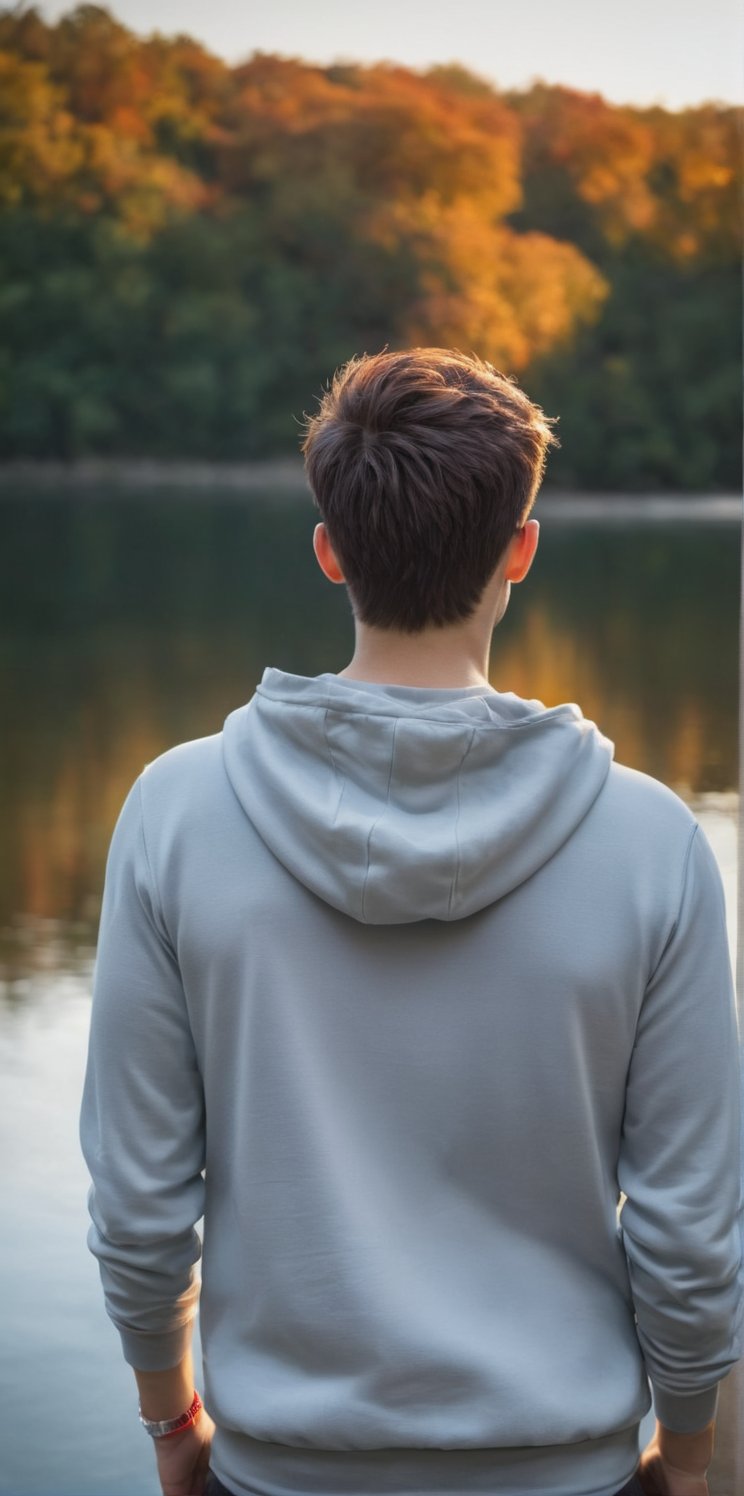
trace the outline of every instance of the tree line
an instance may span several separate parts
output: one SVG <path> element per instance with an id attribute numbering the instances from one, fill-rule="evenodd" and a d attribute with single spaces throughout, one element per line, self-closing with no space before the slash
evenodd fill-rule
<path id="1" fill-rule="evenodd" d="M 296 453 L 301 419 L 335 367 L 354 353 L 426 343 L 474 351 L 517 378 L 559 423 L 560 449 L 550 457 L 552 483 L 594 489 L 719 489 L 739 486 L 740 304 L 739 111 L 713 103 L 676 112 L 609 105 L 602 97 L 542 83 L 505 93 L 456 64 L 416 72 L 395 64 L 318 66 L 262 52 L 230 67 L 188 36 L 138 38 L 101 6 L 81 5 L 49 25 L 34 6 L 0 12 L 0 455 L 69 458 L 94 454 L 239 459 Z"/>

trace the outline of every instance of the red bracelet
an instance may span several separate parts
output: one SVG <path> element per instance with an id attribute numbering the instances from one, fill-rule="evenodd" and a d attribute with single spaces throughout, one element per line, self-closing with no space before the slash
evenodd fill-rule
<path id="1" fill-rule="evenodd" d="M 145 1419 L 140 1410 L 140 1421 L 148 1433 L 155 1438 L 166 1438 L 183 1431 L 194 1423 L 203 1406 L 198 1393 L 195 1389 L 193 1400 L 187 1412 L 174 1419 L 157 1421 Z"/>

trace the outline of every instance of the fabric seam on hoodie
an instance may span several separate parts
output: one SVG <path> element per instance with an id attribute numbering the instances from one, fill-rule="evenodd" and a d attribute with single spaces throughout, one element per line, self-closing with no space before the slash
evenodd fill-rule
<path id="1" fill-rule="evenodd" d="M 451 885 L 447 911 L 449 917 L 451 913 L 460 872 L 461 864 L 458 830 L 461 811 L 461 772 L 466 759 L 471 750 L 477 729 L 477 725 L 472 728 L 470 739 L 464 752 L 457 770 L 456 782 L 457 810 L 454 826 L 454 833 L 456 852 L 456 865 L 455 874 Z"/>
<path id="2" fill-rule="evenodd" d="M 337 820 L 346 786 L 346 777 L 341 775 L 337 767 L 330 741 L 328 734 L 327 721 L 328 713 L 332 708 L 328 705 L 326 705 L 323 716 L 323 732 L 335 780 L 340 784 L 340 790 L 331 825 L 335 826 Z"/>
<path id="3" fill-rule="evenodd" d="M 676 912 L 674 920 L 661 952 L 651 972 L 646 981 L 644 991 L 644 999 L 657 974 L 660 965 L 673 939 L 679 924 L 682 905 L 686 888 L 688 870 L 691 851 L 694 839 L 700 824 L 696 821 L 689 835 L 683 862 L 680 890 L 676 905 Z"/>
<path id="4" fill-rule="evenodd" d="M 152 893 L 152 911 L 148 916 L 161 940 L 166 942 L 168 955 L 180 972 L 177 950 L 166 921 L 159 889 L 148 847 L 145 826 L 143 779 L 144 771 L 138 777 L 137 781 L 139 792 L 140 826 L 147 870 Z M 141 904 L 142 900 L 138 893 L 138 897 Z M 147 909 L 143 906 L 147 915 Z"/>
<path id="5" fill-rule="evenodd" d="M 396 735 L 399 718 L 396 718 L 393 728 L 385 803 L 379 815 L 375 819 L 371 826 L 367 837 L 366 850 L 366 867 L 361 896 L 361 919 L 365 922 L 365 897 L 370 868 L 370 847 L 373 834 L 377 826 L 383 818 L 389 806 L 390 792 L 394 760 Z"/>

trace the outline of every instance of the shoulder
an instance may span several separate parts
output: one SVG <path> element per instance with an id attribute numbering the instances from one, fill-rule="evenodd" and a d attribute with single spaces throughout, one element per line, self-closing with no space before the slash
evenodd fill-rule
<path id="1" fill-rule="evenodd" d="M 216 801 L 225 794 L 227 783 L 223 768 L 222 747 L 222 732 L 186 741 L 169 748 L 145 764 L 139 776 L 139 782 L 145 821 L 152 827 L 190 820 L 202 813 L 213 811 Z"/>
<path id="2" fill-rule="evenodd" d="M 622 869 L 651 896 L 653 889 L 675 886 L 687 859 L 691 843 L 700 826 L 695 814 L 677 792 L 653 776 L 624 764 L 613 761 L 602 789 L 590 812 L 588 828 L 603 856 L 612 858 L 619 874 Z"/>
<path id="3" fill-rule="evenodd" d="M 180 783 L 196 775 L 212 772 L 221 761 L 222 731 L 214 734 L 193 739 L 171 746 L 144 765 L 141 777 L 153 786 L 164 787 L 171 783 Z"/>
<path id="4" fill-rule="evenodd" d="M 613 761 L 605 784 L 603 797 L 607 811 L 631 820 L 634 825 L 646 828 L 649 835 L 667 834 L 672 836 L 679 835 L 687 842 L 698 822 L 693 812 L 680 795 L 666 784 L 653 776 L 624 764 Z"/>

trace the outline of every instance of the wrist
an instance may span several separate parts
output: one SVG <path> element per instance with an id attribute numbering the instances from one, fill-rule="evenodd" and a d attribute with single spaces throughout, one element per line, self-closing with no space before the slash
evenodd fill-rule
<path id="1" fill-rule="evenodd" d="M 148 1420 L 159 1421 L 177 1418 L 189 1408 L 194 1395 L 195 1385 L 193 1361 L 189 1352 L 177 1365 L 158 1371 L 143 1371 L 135 1368 L 135 1377 L 138 1389 L 141 1414 Z"/>
<path id="2" fill-rule="evenodd" d="M 715 1424 L 711 1423 L 705 1428 L 695 1433 L 680 1433 L 669 1429 L 659 1422 L 657 1426 L 657 1443 L 660 1455 L 666 1466 L 674 1473 L 690 1476 L 705 1477 L 713 1457 Z"/>
<path id="3" fill-rule="evenodd" d="M 203 1410 L 203 1405 L 198 1392 L 194 1390 L 188 1406 L 180 1414 L 168 1419 L 153 1420 L 144 1415 L 140 1404 L 139 1415 L 142 1426 L 149 1435 L 158 1441 L 173 1438 L 177 1438 L 192 1428 L 199 1418 Z"/>

